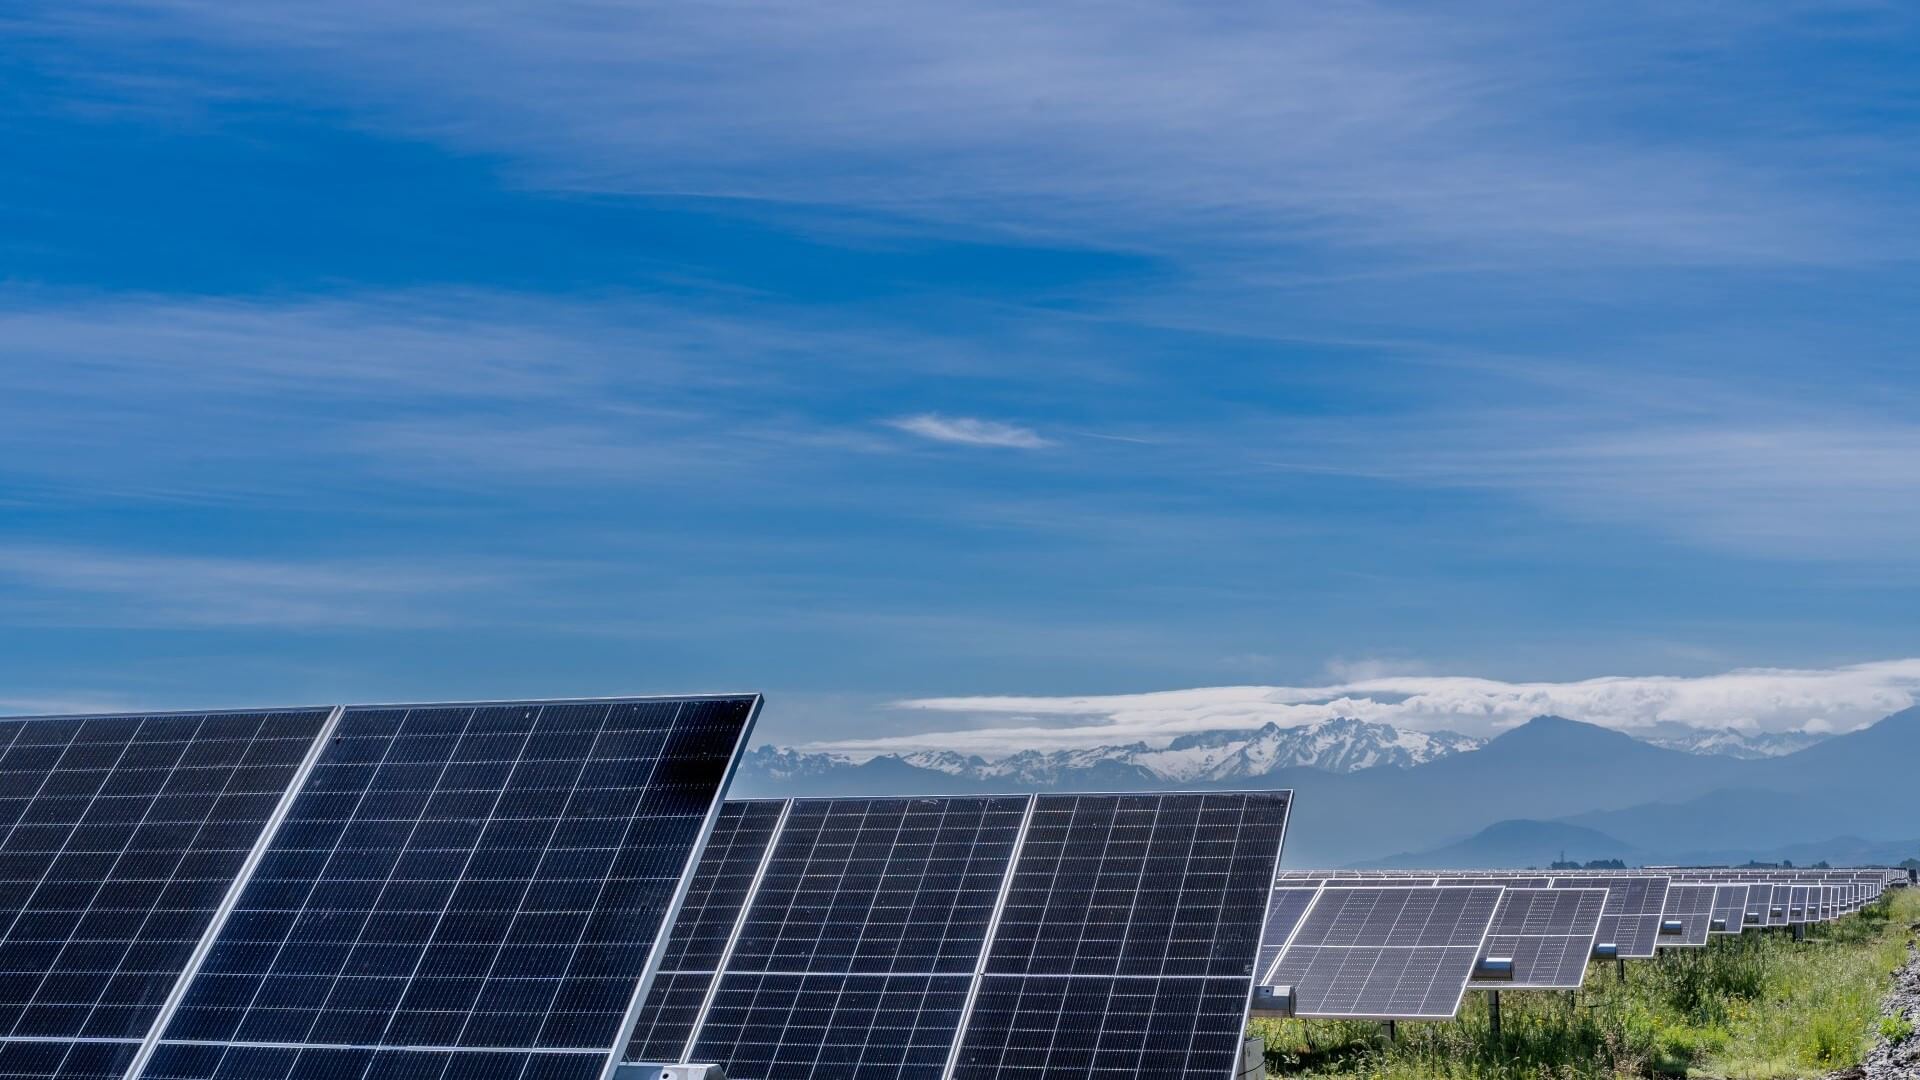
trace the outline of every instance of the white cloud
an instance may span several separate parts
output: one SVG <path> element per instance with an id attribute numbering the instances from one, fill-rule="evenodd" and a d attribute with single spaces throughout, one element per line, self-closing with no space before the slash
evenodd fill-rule
<path id="1" fill-rule="evenodd" d="M 0 596 L 7 596 L 10 622 L 21 624 L 96 625 L 151 627 L 421 627 L 447 624 L 458 598 L 499 588 L 507 579 L 496 569 L 457 569 L 444 561 L 358 560 L 305 560 L 132 553 L 46 546 L 0 545 Z"/>
<path id="2" fill-rule="evenodd" d="M 1450 729 L 1477 735 L 1493 734 L 1538 715 L 1551 714 L 1628 731 L 1678 724 L 1693 728 L 1759 731 L 1848 731 L 1920 701 L 1920 659 L 1899 659 L 1827 669 L 1740 669 L 1706 677 L 1618 676 L 1575 681 L 1521 683 L 1462 676 L 1390 676 L 1312 687 L 1244 686 L 1086 697 L 965 697 L 914 699 L 896 703 L 897 708 L 967 717 L 976 727 L 834 743 L 832 747 L 860 753 L 943 747 L 989 755 L 1030 748 L 1059 748 L 1168 739 L 1189 732 L 1253 728 L 1269 723 L 1295 727 L 1340 715 L 1418 730 Z"/>
<path id="3" fill-rule="evenodd" d="M 992 420 L 964 417 L 950 417 L 929 413 L 893 419 L 885 422 L 891 427 L 933 441 L 981 447 L 1024 449 L 1042 449 L 1055 444 L 1031 429 Z"/>
<path id="4" fill-rule="evenodd" d="M 1868 222 L 1891 220 L 1819 166 L 1843 151 L 1852 177 L 1902 166 L 1897 145 L 1877 146 L 1849 130 L 1843 146 L 1824 146 L 1804 115 L 1876 84 L 1784 84 L 1796 110 L 1769 127 L 1768 115 L 1741 114 L 1740 138 L 1671 138 L 1635 130 L 1617 116 L 1694 101 L 1675 125 L 1724 126 L 1700 73 L 1801 30 L 1792 19 L 1711 4 L 1699 10 L 1629 4 L 1603 15 L 1566 13 L 1554 5 L 1477 4 L 1447 15 L 1381 3 L 1251 5 L 1225 10 L 1156 1 L 1132 5 L 872 3 L 734 5 L 298 2 L 258 6 L 162 0 L 130 11 L 110 5 L 63 5 L 49 20 L 89 40 L 201 41 L 220 47 L 232 81 L 207 88 L 208 96 L 294 87 L 375 125 L 505 156 L 526 182 L 556 188 L 699 194 L 880 208 L 925 219 L 1061 231 L 1117 243 L 1207 238 L 1261 246 L 1283 232 L 1457 252 L 1580 251 L 1586 260 L 1617 251 L 1677 260 L 1798 261 L 1872 243 Z M 128 94 L 125 72 L 99 73 L 106 92 Z"/>

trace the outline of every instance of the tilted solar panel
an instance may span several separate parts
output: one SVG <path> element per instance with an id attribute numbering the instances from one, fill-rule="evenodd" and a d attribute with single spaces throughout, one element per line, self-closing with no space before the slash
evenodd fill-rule
<path id="1" fill-rule="evenodd" d="M 717 803 L 760 701 L 756 696 L 348 708 L 343 715 L 169 1023 L 142 1076 L 159 1080 L 477 1076 L 583 1078 L 609 1067 L 660 956 L 662 931 L 687 889 L 690 861 L 718 817 Z"/>
<path id="2" fill-rule="evenodd" d="M 1289 792 L 1275 791 L 1189 794 L 1037 796 L 950 1072 L 961 1080 L 1052 1080 L 1057 1077 L 1232 1076 L 1236 1067 L 1270 890 L 1285 830 Z"/>
<path id="3" fill-rule="evenodd" d="M 1669 879 L 1660 876 L 1618 875 L 1584 876 L 1570 875 L 1554 878 L 1554 887 L 1600 886 L 1608 890 L 1608 898 L 1597 935 L 1597 943 L 1617 945 L 1617 955 L 1622 958 L 1652 958 L 1658 946 L 1660 925 Z"/>
<path id="4" fill-rule="evenodd" d="M 1661 947 L 1697 947 L 1706 945 L 1711 928 L 1716 889 L 1712 884 L 1674 883 L 1668 888 L 1661 915 L 1658 943 Z"/>
<path id="5" fill-rule="evenodd" d="M 1284 885 L 1273 890 L 1261 939 L 1261 946 L 1256 965 L 1256 972 L 1263 972 L 1269 969 L 1303 917 L 1318 891 L 1316 887 L 1296 887 Z"/>
<path id="6" fill-rule="evenodd" d="M 1766 886 L 1769 895 L 1766 910 L 1766 926 L 1771 927 L 1789 926 L 1789 914 L 1791 906 L 1792 885 L 1773 883 Z"/>
<path id="7" fill-rule="evenodd" d="M 1487 989 L 1577 989 L 1582 985 L 1606 900 L 1605 889 L 1508 888 L 1502 896 L 1480 956 L 1512 960 L 1511 977 L 1495 979 L 1476 979 L 1469 985 Z"/>
<path id="8" fill-rule="evenodd" d="M 691 1060 L 719 1062 L 730 1077 L 938 1077 L 946 1065 L 1030 801 L 1029 796 L 964 797 L 794 800 L 782 826 L 689 1055 Z M 681 1060 L 679 1053 L 643 1057 L 631 1046 L 629 1060 Z"/>
<path id="9" fill-rule="evenodd" d="M 0 1076 L 119 1078 L 130 1067 L 312 751 L 333 710 L 324 709 L 37 718 L 0 720 L 0 988 Z"/>
<path id="10" fill-rule="evenodd" d="M 1446 1019 L 1456 1015 L 1504 889 L 1497 886 L 1444 886 L 1330 885 L 1322 890 L 1292 939 L 1262 983 L 1293 988 L 1295 1015 L 1304 1017 L 1380 1019 Z"/>
<path id="11" fill-rule="evenodd" d="M 1712 933 L 1739 934 L 1747 922 L 1748 901 L 1750 886 L 1746 884 L 1720 883 L 1715 888 L 1710 928 Z"/>
<path id="12" fill-rule="evenodd" d="M 667 940 L 660 971 L 652 985 L 625 1055 L 631 1061 L 680 1061 L 687 1050 L 691 1034 L 705 1010 L 715 975 L 733 941 L 790 803 L 785 800 L 731 800 L 724 803 L 714 831 L 694 871 L 689 892 Z"/>

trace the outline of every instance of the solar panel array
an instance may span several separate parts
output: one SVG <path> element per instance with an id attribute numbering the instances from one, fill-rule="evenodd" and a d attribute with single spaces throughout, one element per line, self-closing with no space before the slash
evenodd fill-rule
<path id="1" fill-rule="evenodd" d="M 1809 871 L 1706 869 L 1538 873 L 1534 871 L 1284 871 L 1275 880 L 1271 916 L 1262 949 L 1263 991 L 1255 1006 L 1265 1014 L 1369 1019 L 1433 1019 L 1436 1000 L 1444 1012 L 1446 992 L 1412 996 L 1401 987 L 1404 977 L 1396 959 L 1374 964 L 1398 931 L 1396 920 L 1346 920 L 1356 931 L 1348 943 L 1366 963 L 1332 964 L 1306 927 L 1315 924 L 1320 902 L 1345 904 L 1352 889 L 1425 891 L 1481 887 L 1496 889 L 1501 898 L 1474 967 L 1441 966 L 1442 950 L 1430 942 L 1427 965 L 1464 989 L 1575 989 L 1583 984 L 1590 956 L 1651 956 L 1657 948 L 1704 945 L 1710 933 L 1738 933 L 1743 927 L 1765 925 L 1778 889 L 1779 925 L 1785 925 L 1792 909 L 1791 891 L 1804 891 L 1799 910 L 1822 913 L 1821 892 L 1832 892 L 1824 908 L 1829 918 L 1867 903 L 1900 874 L 1889 871 Z M 1771 879 L 1785 877 L 1793 883 L 1775 886 Z"/>
<path id="2" fill-rule="evenodd" d="M 760 702 L 752 695 L 0 719 L 0 1080 L 453 1080 L 602 1080 L 619 1061 L 719 1061 L 736 1080 L 1233 1076 L 1254 982 L 1291 988 L 1286 1010 L 1301 1017 L 1447 1018 L 1468 989 L 1576 989 L 1593 955 L 1639 957 L 1750 927 L 1838 919 L 1906 880 L 1898 871 L 1691 868 L 1613 872 L 1275 872 L 1291 800 L 1288 791 L 720 801 Z"/>
<path id="3" fill-rule="evenodd" d="M 1289 803 L 1287 792 L 1227 793 L 793 800 L 789 803 L 729 804 L 717 837 L 744 826 L 754 806 L 784 819 L 755 843 L 710 846 L 694 876 L 694 894 L 717 899 L 685 908 L 668 941 L 669 963 L 653 988 L 625 1057 L 632 1062 L 702 1061 L 720 1064 L 730 1077 L 1027 1077 L 1233 1074 Z M 716 950 L 699 945 L 730 923 L 730 938 Z"/>
<path id="4" fill-rule="evenodd" d="M 10 900 L 0 951 L 6 1034 L 0 1041 L 0 1078 L 302 1078 L 597 1077 L 609 1067 L 655 962 L 656 938 L 672 916 L 760 699 L 741 696 L 0 720 L 0 894 Z"/>

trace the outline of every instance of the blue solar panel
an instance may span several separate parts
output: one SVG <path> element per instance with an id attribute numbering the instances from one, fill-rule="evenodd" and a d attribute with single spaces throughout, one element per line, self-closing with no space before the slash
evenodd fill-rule
<path id="1" fill-rule="evenodd" d="M 939 1074 L 951 1045 L 1031 797 L 956 796 L 935 798 L 867 798 L 795 800 L 787 811 L 740 919 L 740 930 L 723 957 L 697 956 L 723 965 L 702 1022 L 698 1001 L 715 978 L 710 971 L 676 972 L 670 984 L 656 984 L 626 1056 L 635 1061 L 701 1060 L 721 1063 L 731 1077 L 913 1077 Z M 691 921 L 684 913 L 673 936 Z M 690 1031 L 694 1046 L 682 1052 Z"/>
<path id="2" fill-rule="evenodd" d="M 1237 1059 L 1268 900 L 1285 828 L 1289 792 L 1150 795 L 1038 795 L 951 1072 L 957 1078 L 1033 1078 L 1231 1074 Z"/>
<path id="3" fill-rule="evenodd" d="M 244 1075 L 262 1080 L 308 1075 L 324 1059 L 329 1080 L 395 1075 L 557 1075 L 600 1069 L 621 1042 L 670 910 L 682 895 L 690 857 L 717 815 L 715 807 L 759 700 L 752 697 L 348 708 L 174 1015 L 146 1075 L 189 1078 Z"/>
<path id="4" fill-rule="evenodd" d="M 159 1016 L 320 734 L 332 710 L 306 710 L 38 718 L 0 721 L 0 1076 L 81 1077 L 122 1075 Z M 111 1042 L 59 1042 L 70 1037 Z"/>

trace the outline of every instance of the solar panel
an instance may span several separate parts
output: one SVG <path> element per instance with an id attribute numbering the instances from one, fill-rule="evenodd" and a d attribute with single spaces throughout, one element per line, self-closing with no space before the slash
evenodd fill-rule
<path id="1" fill-rule="evenodd" d="M 1655 953 L 1659 939 L 1660 922 L 1669 881 L 1666 877 L 1621 875 L 1583 877 L 1572 875 L 1554 878 L 1555 887 L 1601 886 L 1607 889 L 1608 897 L 1597 935 L 1597 943 L 1617 945 L 1617 956 L 1624 958 L 1651 958 Z"/>
<path id="2" fill-rule="evenodd" d="M 1303 917 L 1318 891 L 1316 887 L 1300 887 L 1284 886 L 1273 889 L 1261 938 L 1261 946 L 1256 964 L 1256 971 L 1263 972 L 1269 969 Z"/>
<path id="3" fill-rule="evenodd" d="M 145 1075 L 169 1080 L 414 1077 L 582 1077 L 602 1071 L 623 1039 L 659 956 L 661 931 L 687 890 L 688 862 L 717 819 L 717 804 L 760 699 L 733 697 L 348 708 L 164 1031 Z"/>
<path id="4" fill-rule="evenodd" d="M 1658 942 L 1661 947 L 1696 947 L 1705 945 L 1711 929 L 1716 887 L 1710 884 L 1676 883 L 1668 888 L 1662 911 Z"/>
<path id="5" fill-rule="evenodd" d="M 1767 886 L 1769 896 L 1766 912 L 1766 927 L 1779 927 L 1789 925 L 1789 913 L 1791 905 L 1792 886 L 1786 884 L 1774 883 Z"/>
<path id="6" fill-rule="evenodd" d="M 1507 888 L 1499 903 L 1480 956 L 1512 960 L 1511 978 L 1474 980 L 1470 986 L 1492 989 L 1577 989 L 1582 985 L 1606 900 L 1605 889 Z"/>
<path id="7" fill-rule="evenodd" d="M 723 966 L 718 987 L 687 1059 L 720 1063 L 731 1077 L 938 1076 L 946 1064 L 1029 804 L 1028 796 L 795 800 L 792 804 Z M 629 1060 L 682 1061 L 678 1048 L 631 1046 Z"/>
<path id="8" fill-rule="evenodd" d="M 1747 922 L 1748 900 L 1750 886 L 1746 884 L 1720 883 L 1715 888 L 1710 927 L 1712 933 L 1739 934 Z"/>
<path id="9" fill-rule="evenodd" d="M 0 719 L 0 1076 L 115 1077 L 124 1074 L 161 1013 L 325 727 L 331 709 Z"/>
<path id="10" fill-rule="evenodd" d="M 1496 886 L 1329 886 L 1322 890 L 1290 942 L 1261 982 L 1294 988 L 1294 1014 L 1301 1017 L 1381 1019 L 1446 1019 L 1456 1015 L 1504 889 Z"/>
<path id="11" fill-rule="evenodd" d="M 1286 824 L 1289 792 L 1037 796 L 949 1073 L 960 1080 L 1193 1075 L 1232 1076 L 1236 1068 L 1267 905 Z"/>
<path id="12" fill-rule="evenodd" d="M 680 1061 L 708 1000 L 709 990 L 732 942 L 789 806 L 786 800 L 744 800 L 725 802 L 714 831 L 694 871 L 689 892 L 666 942 L 661 969 L 651 988 L 626 1052 L 628 1061 Z"/>
<path id="13" fill-rule="evenodd" d="M 1801 924 L 1816 921 L 1815 913 L 1811 909 L 1813 902 L 1813 890 L 1811 886 L 1796 884 L 1789 887 L 1787 918 L 1788 924 Z"/>

